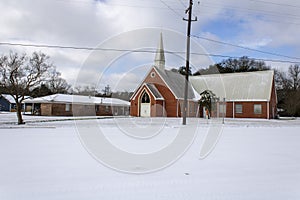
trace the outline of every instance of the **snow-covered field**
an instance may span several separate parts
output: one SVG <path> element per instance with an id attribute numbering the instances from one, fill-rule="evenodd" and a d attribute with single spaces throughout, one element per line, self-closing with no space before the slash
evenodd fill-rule
<path id="1" fill-rule="evenodd" d="M 300 120 L 264 120 L 242 119 L 226 119 L 223 126 L 220 121 L 197 119 L 188 119 L 188 126 L 197 125 L 194 140 L 188 150 L 173 164 L 151 173 L 142 174 L 126 173 L 115 170 L 95 159 L 83 144 L 77 130 L 94 130 L 95 127 L 99 128 L 110 141 L 120 148 L 130 152 L 147 154 L 171 143 L 180 129 L 185 130 L 181 123 L 181 119 L 139 119 L 135 118 L 103 119 L 83 119 L 75 121 L 65 117 L 48 117 L 24 116 L 27 125 L 19 126 L 14 124 L 16 118 L 14 114 L 8 113 L 0 113 L 0 200 L 39 200 L 50 199 L 75 200 L 124 199 L 128 200 L 135 199 L 139 200 L 168 199 L 174 200 L 179 199 L 211 200 L 228 199 L 259 199 L 263 200 L 270 199 L 300 199 Z M 213 151 L 204 159 L 200 159 L 200 151 L 207 134 L 211 128 L 216 126 L 221 127 L 222 133 Z M 145 138 L 137 138 L 138 130 L 146 130 L 140 134 Z M 115 159 L 125 159 L 116 156 Z"/>

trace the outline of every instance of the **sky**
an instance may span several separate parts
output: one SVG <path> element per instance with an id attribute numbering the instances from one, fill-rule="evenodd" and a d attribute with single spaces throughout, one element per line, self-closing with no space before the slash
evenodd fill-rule
<path id="1" fill-rule="evenodd" d="M 30 54 L 35 51 L 40 51 L 46 53 L 65 79 L 74 87 L 79 86 L 93 86 L 100 90 L 106 85 L 110 85 L 113 91 L 133 91 L 144 77 L 154 63 L 155 52 L 161 32 L 163 34 L 164 46 L 166 52 L 166 69 L 177 68 L 185 65 L 186 39 L 187 22 L 182 19 L 187 17 L 185 11 L 188 6 L 188 0 L 57 0 L 12 0 L 8 1 L 0 0 L 0 55 L 5 55 L 12 51 Z M 267 64 L 276 69 L 285 70 L 295 62 L 300 62 L 300 39 L 299 35 L 300 25 L 300 2 L 293 0 L 282 1 L 276 0 L 243 0 L 239 1 L 229 0 L 204 0 L 194 1 L 193 10 L 193 18 L 197 17 L 197 21 L 192 23 L 191 52 L 191 63 L 193 72 L 229 57 L 236 57 L 247 56 L 253 58 L 265 60 Z M 40 48 L 28 46 L 3 45 L 3 43 L 65 46 L 72 47 L 87 47 L 98 48 L 96 50 L 49 48 Z"/>

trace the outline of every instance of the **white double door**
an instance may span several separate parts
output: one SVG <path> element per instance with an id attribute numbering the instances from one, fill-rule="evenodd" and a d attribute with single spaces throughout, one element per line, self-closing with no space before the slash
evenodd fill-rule
<path id="1" fill-rule="evenodd" d="M 141 103 L 140 114 L 141 117 L 150 117 L 151 115 L 151 104 L 149 103 Z"/>

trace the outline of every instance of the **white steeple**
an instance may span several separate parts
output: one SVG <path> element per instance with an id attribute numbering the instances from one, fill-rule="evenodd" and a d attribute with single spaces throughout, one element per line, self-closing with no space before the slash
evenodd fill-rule
<path id="1" fill-rule="evenodd" d="M 158 47 L 156 53 L 155 58 L 154 62 L 155 60 L 155 65 L 158 69 L 165 70 L 165 58 L 164 54 L 163 41 L 162 33 L 160 33 L 160 39 Z"/>

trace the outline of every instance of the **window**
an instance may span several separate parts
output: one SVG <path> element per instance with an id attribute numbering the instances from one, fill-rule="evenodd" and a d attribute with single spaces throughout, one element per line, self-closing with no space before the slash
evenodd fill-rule
<path id="1" fill-rule="evenodd" d="M 108 113 L 110 112 L 110 106 L 105 106 L 105 112 Z"/>
<path id="2" fill-rule="evenodd" d="M 226 112 L 226 105 L 224 104 L 219 104 L 219 113 L 221 114 L 225 114 Z"/>
<path id="3" fill-rule="evenodd" d="M 65 111 L 69 112 L 70 110 L 70 104 L 66 104 L 65 107 Z"/>
<path id="4" fill-rule="evenodd" d="M 145 92 L 144 92 L 142 96 L 142 103 L 150 103 L 150 99 L 148 94 Z"/>
<path id="5" fill-rule="evenodd" d="M 262 114 L 262 105 L 260 104 L 254 104 L 254 114 Z"/>
<path id="6" fill-rule="evenodd" d="M 155 72 L 151 72 L 150 76 L 152 77 L 150 78 L 154 78 L 155 76 Z"/>
<path id="7" fill-rule="evenodd" d="M 99 112 L 99 105 L 95 105 L 95 112 Z"/>
<path id="8" fill-rule="evenodd" d="M 194 103 L 189 103 L 189 109 L 190 113 L 193 113 L 194 109 Z"/>
<path id="9" fill-rule="evenodd" d="M 243 112 L 243 105 L 241 104 L 235 104 L 235 113 L 240 114 L 244 113 Z"/>

